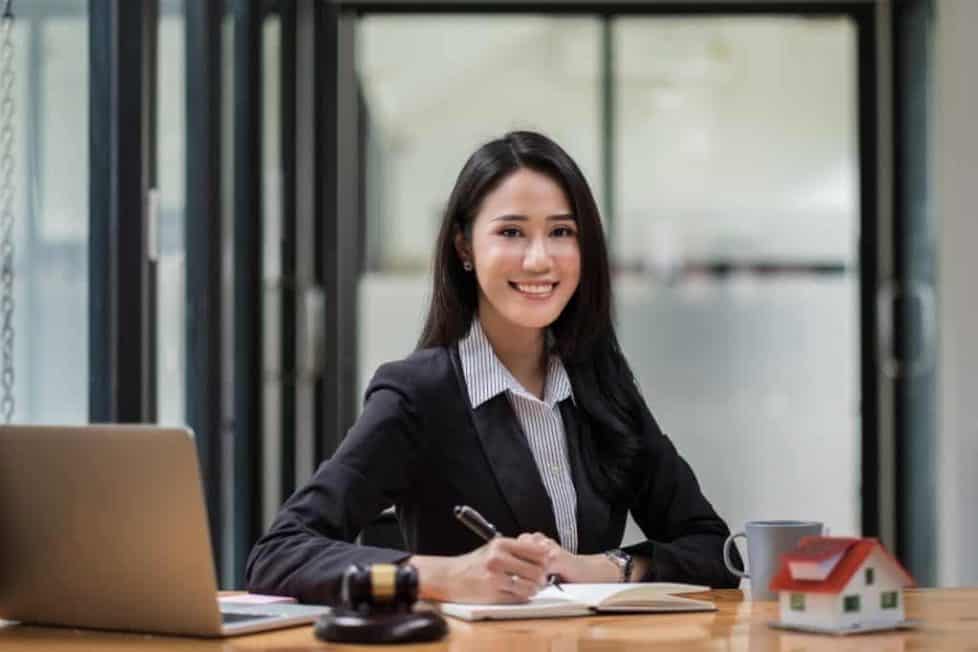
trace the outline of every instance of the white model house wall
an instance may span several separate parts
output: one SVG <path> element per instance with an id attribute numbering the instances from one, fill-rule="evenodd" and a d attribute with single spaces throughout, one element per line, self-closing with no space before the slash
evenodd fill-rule
<path id="1" fill-rule="evenodd" d="M 839 612 L 841 616 L 840 625 L 847 626 L 860 623 L 887 621 L 903 621 L 904 615 L 902 589 L 900 582 L 900 576 L 892 561 L 877 548 L 867 559 L 857 573 L 855 573 L 839 596 Z M 859 610 L 847 612 L 843 609 L 846 596 L 860 596 Z M 883 609 L 882 604 L 882 594 L 896 592 L 896 603 L 894 607 Z M 867 584 L 867 569 L 872 569 L 873 579 L 871 584 Z"/>
<path id="2" fill-rule="evenodd" d="M 807 626 L 834 627 L 838 626 L 840 622 L 841 604 L 836 594 L 803 593 L 803 610 L 795 610 L 791 608 L 792 596 L 798 594 L 788 591 L 782 591 L 779 596 L 780 608 L 784 623 Z"/>

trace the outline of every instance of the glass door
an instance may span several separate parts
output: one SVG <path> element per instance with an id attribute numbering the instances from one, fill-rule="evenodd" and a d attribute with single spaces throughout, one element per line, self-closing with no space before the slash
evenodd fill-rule
<path id="1" fill-rule="evenodd" d="M 695 470 L 708 495 L 733 528 L 746 520 L 803 518 L 824 521 L 836 534 L 860 532 L 859 210 L 856 27 L 848 17 L 695 17 L 624 17 L 613 21 L 614 99 L 614 211 L 611 218 L 620 338 L 653 412 Z"/>

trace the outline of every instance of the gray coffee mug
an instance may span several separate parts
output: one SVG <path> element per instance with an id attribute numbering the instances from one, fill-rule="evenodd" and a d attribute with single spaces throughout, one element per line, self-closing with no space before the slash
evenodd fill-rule
<path id="1" fill-rule="evenodd" d="M 739 576 L 750 579 L 751 591 L 751 600 L 776 600 L 776 594 L 769 589 L 770 582 L 778 570 L 781 555 L 795 549 L 802 537 L 822 535 L 824 525 L 820 522 L 783 520 L 781 521 L 753 521 L 745 523 L 745 530 L 730 535 L 725 542 L 723 549 L 724 562 L 729 571 Z M 747 561 L 750 573 L 734 568 L 730 556 L 730 548 L 737 537 L 746 537 L 748 550 Z"/>

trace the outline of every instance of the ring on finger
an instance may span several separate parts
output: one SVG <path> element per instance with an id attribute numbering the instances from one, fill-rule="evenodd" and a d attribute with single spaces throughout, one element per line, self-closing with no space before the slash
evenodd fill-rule
<path id="1" fill-rule="evenodd" d="M 510 581 L 510 585 L 515 587 L 519 579 L 519 575 L 513 574 L 509 576 Z"/>

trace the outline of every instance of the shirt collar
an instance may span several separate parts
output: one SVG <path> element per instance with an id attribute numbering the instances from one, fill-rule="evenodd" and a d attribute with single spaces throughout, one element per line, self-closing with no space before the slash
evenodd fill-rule
<path id="1" fill-rule="evenodd" d="M 482 328 L 478 318 L 474 317 L 468 334 L 458 342 L 458 349 L 461 363 L 472 407 L 476 408 L 488 400 L 505 391 L 540 403 L 538 398 L 525 390 L 506 367 L 499 360 Z M 545 383 L 543 403 L 552 408 L 558 402 L 573 396 L 570 380 L 565 368 L 559 356 L 550 355 Z"/>

